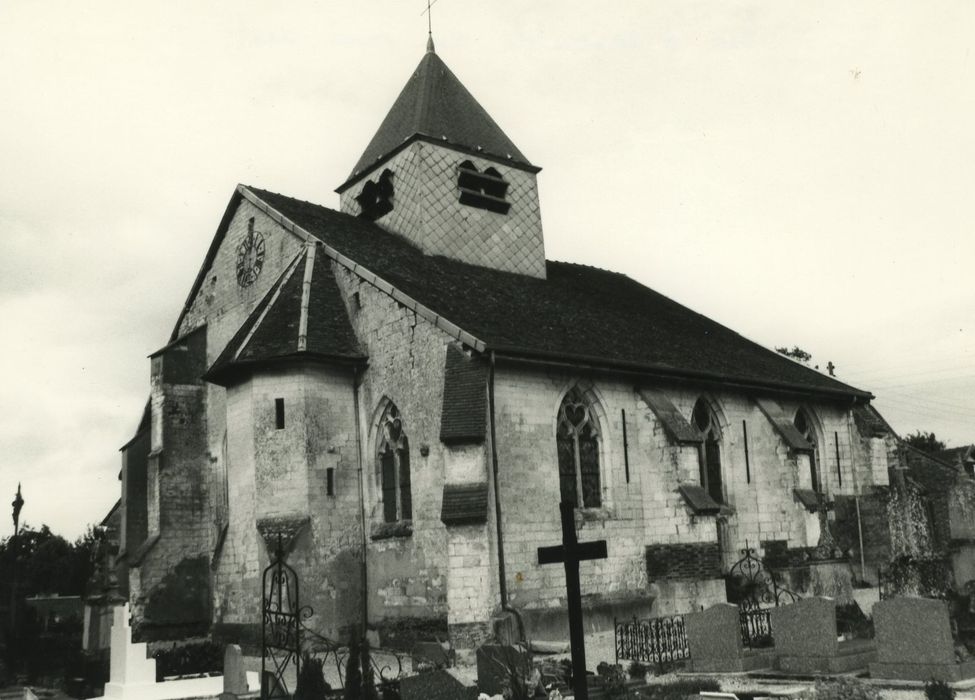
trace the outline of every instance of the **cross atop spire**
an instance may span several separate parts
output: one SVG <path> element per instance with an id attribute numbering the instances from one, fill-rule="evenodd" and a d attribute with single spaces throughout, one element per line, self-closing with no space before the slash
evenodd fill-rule
<path id="1" fill-rule="evenodd" d="M 425 13 L 428 17 L 428 30 L 427 53 L 435 53 L 435 49 L 432 34 L 432 13 L 431 9 L 433 4 L 437 3 L 437 0 L 427 0 L 427 8 L 421 15 Z"/>

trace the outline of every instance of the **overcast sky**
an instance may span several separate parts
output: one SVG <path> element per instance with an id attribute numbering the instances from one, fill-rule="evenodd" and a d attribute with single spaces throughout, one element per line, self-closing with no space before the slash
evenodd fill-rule
<path id="1" fill-rule="evenodd" d="M 975 83 L 970 45 L 975 32 L 975 2 L 748 2 L 524 0 L 439 0 L 432 9 L 437 52 L 532 162 L 545 168 L 539 176 L 547 256 L 623 272 L 765 345 L 799 345 L 814 355 L 813 364 L 836 363 L 838 377 L 877 395 L 876 405 L 902 434 L 923 428 L 958 446 L 975 441 L 975 243 L 971 234 L 975 196 Z M 344 180 L 422 55 L 426 39 L 425 0 L 145 2 L 1 0 L 0 19 L 0 505 L 6 513 L 19 479 L 27 502 L 21 519 L 74 537 L 103 516 L 119 496 L 119 447 L 132 436 L 148 392 L 149 354 L 165 343 L 228 200 L 239 181 L 337 208 L 334 188 Z M 0 537 L 12 529 L 4 514 Z"/>

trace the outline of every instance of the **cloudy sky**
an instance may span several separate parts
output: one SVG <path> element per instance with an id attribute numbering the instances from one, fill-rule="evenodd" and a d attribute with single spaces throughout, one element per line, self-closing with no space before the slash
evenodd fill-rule
<path id="1" fill-rule="evenodd" d="M 840 378 L 876 393 L 876 404 L 900 433 L 929 429 L 954 446 L 975 441 L 975 244 L 971 232 L 975 202 L 975 83 L 971 52 L 975 7 L 971 2 L 721 1 L 439 0 L 432 8 L 437 51 L 531 161 L 539 165 L 547 257 L 619 270 L 768 346 L 800 345 L 823 367 L 832 360 Z M 24 483 L 24 519 L 73 537 L 104 514 L 118 497 L 119 447 L 132 435 L 148 392 L 148 354 L 165 343 L 235 184 L 241 182 L 336 207 L 335 187 L 343 181 L 423 53 L 426 37 L 425 0 L 363 0 L 340 2 L 2 0 L 0 18 L 0 506 Z"/>

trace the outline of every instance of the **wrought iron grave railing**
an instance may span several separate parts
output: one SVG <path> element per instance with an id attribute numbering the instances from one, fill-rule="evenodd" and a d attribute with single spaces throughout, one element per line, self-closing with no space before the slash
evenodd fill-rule
<path id="1" fill-rule="evenodd" d="M 688 660 L 690 656 L 683 615 L 676 615 L 648 619 L 614 620 L 616 656 L 617 664 L 621 660 L 632 660 L 665 666 Z"/>

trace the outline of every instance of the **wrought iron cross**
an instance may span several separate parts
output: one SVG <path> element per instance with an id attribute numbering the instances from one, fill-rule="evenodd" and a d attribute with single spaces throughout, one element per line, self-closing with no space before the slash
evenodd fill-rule
<path id="1" fill-rule="evenodd" d="M 16 536 L 18 531 L 20 513 L 25 501 L 22 497 L 21 492 L 21 486 L 18 482 L 17 492 L 14 501 L 12 502 L 13 512 L 12 514 L 14 527 L 14 536 Z"/>
<path id="2" fill-rule="evenodd" d="M 607 558 L 607 542 L 603 540 L 579 543 L 577 538 L 574 517 L 574 505 L 562 501 L 560 505 L 563 545 L 538 548 L 538 564 L 563 563 L 565 568 L 572 665 L 573 682 L 576 700 L 588 700 L 588 688 L 586 674 L 585 648 L 579 567 L 580 561 Z"/>
<path id="3" fill-rule="evenodd" d="M 436 0 L 427 0 L 427 9 L 420 13 L 428 15 L 428 36 L 432 37 L 432 13 L 431 9 L 432 5 L 438 1 Z"/>

